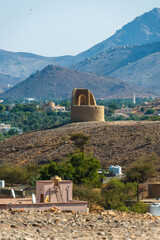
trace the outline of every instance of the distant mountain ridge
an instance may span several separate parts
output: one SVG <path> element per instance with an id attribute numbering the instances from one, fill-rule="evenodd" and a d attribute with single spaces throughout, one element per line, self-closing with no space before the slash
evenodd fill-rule
<path id="1" fill-rule="evenodd" d="M 133 45 L 135 46 L 130 45 L 118 46 L 114 48 L 110 48 L 110 49 L 100 53 L 93 57 L 80 62 L 77 64 L 70 66 L 74 69 L 80 71 L 84 71 L 91 72 L 102 75 L 106 75 L 110 74 L 120 68 L 137 61 L 138 60 L 151 54 L 158 52 L 160 52 L 160 42 L 156 42 L 152 43 L 143 45 Z"/>
<path id="2" fill-rule="evenodd" d="M 97 55 L 97 54 L 107 50 L 114 47 L 119 46 L 128 45 L 126 44 L 134 45 L 141 44 L 139 45 L 155 42 L 160 41 L 160 8 L 154 8 L 154 9 L 136 18 L 132 21 L 129 23 L 125 25 L 113 35 L 105 40 L 99 43 L 87 50 L 75 56 L 75 60 L 74 60 L 76 63 L 81 61 L 86 58 L 89 58 Z"/>
<path id="3" fill-rule="evenodd" d="M 146 90 L 150 89 L 152 91 L 159 95 L 160 93 L 160 80 L 159 82 L 160 76 L 160 42 L 156 42 L 150 44 L 131 46 L 120 46 L 113 48 L 101 53 L 96 56 L 89 59 L 85 59 L 85 60 L 77 64 L 72 66 L 75 70 L 87 72 L 92 72 L 96 74 L 113 77 L 114 78 L 121 79 L 122 81 L 130 83 L 135 86 L 140 87 Z"/>
<path id="4" fill-rule="evenodd" d="M 144 92 L 140 89 L 134 87 L 134 86 L 112 78 L 98 75 L 92 73 L 75 71 L 75 70 L 57 66 L 50 65 L 43 69 L 44 70 L 39 71 L 10 89 L 0 94 L 0 98 L 4 99 L 7 98 L 22 98 L 26 97 L 47 98 L 70 98 L 73 88 L 87 88 L 91 90 L 96 98 L 101 98 L 132 97 L 133 93 L 136 93 L 138 97 L 143 95 L 150 96 L 150 94 Z"/>

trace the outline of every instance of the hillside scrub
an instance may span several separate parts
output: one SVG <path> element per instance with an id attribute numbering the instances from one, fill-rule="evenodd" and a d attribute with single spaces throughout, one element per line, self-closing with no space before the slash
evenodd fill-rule
<path id="1" fill-rule="evenodd" d="M 39 171 L 40 167 L 37 165 L 30 165 L 23 167 L 18 166 L 9 164 L 2 164 L 4 165 L 0 165 L 0 179 L 4 179 L 7 184 L 24 184 L 35 185 L 36 180 L 38 180 L 39 176 Z"/>
<path id="2" fill-rule="evenodd" d="M 132 164 L 129 168 L 126 173 L 126 180 L 130 182 L 136 182 L 141 183 L 145 182 L 148 178 L 152 178 L 155 174 L 156 172 L 156 168 L 155 166 L 158 160 L 156 156 L 151 155 L 147 157 L 140 158 Z"/>
<path id="3" fill-rule="evenodd" d="M 133 199 L 136 195 L 137 189 L 137 184 L 135 183 L 126 183 L 126 184 L 115 178 L 114 178 L 102 188 L 102 194 L 105 199 L 105 207 L 108 209 L 113 209 L 125 211 L 129 211 L 129 210 L 126 205 L 126 201 L 129 200 Z"/>
<path id="4" fill-rule="evenodd" d="M 89 141 L 91 137 L 91 136 L 83 134 L 84 133 L 74 133 L 73 135 L 72 133 L 70 138 L 73 143 L 74 143 L 75 147 L 77 147 L 82 153 L 84 150 L 85 146 Z"/>
<path id="5" fill-rule="evenodd" d="M 146 204 L 142 202 L 138 202 L 134 203 L 131 207 L 127 205 L 127 201 L 129 200 L 133 200 L 134 199 L 136 195 L 137 185 L 136 183 L 126 183 L 126 184 L 115 178 L 114 178 L 100 189 L 96 189 L 90 186 L 80 185 L 75 185 L 74 183 L 73 190 L 73 199 L 77 200 L 86 201 L 88 202 L 88 206 L 90 210 L 91 211 L 95 211 L 104 209 L 113 209 L 121 211 L 129 212 L 146 213 L 147 211 L 147 206 Z"/>
<path id="6" fill-rule="evenodd" d="M 98 206 L 100 206 L 102 209 L 105 205 L 105 200 L 103 196 L 101 194 L 101 189 L 94 189 L 94 188 L 90 186 L 80 185 L 75 185 L 74 183 L 73 190 L 73 199 L 82 201 L 86 201 L 88 202 L 88 206 L 91 211 L 95 209 Z"/>

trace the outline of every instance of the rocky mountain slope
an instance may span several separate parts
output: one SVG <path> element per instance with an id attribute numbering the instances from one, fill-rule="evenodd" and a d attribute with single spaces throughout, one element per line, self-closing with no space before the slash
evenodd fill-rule
<path id="1" fill-rule="evenodd" d="M 94 57 L 85 60 L 76 65 L 73 66 L 73 68 L 80 71 L 84 71 L 91 72 L 102 75 L 109 76 L 120 79 L 124 81 L 132 84 L 136 86 L 143 86 L 144 89 L 149 89 L 158 93 L 160 93 L 159 83 L 160 69 L 159 67 L 160 63 L 160 42 L 156 42 L 150 44 L 131 46 L 121 46 L 113 48 L 101 53 Z"/>
<path id="2" fill-rule="evenodd" d="M 13 77 L 9 75 L 1 74 L 0 72 L 0 92 L 3 90 L 4 91 L 11 87 L 20 81 L 21 81 L 21 79 L 16 77 Z"/>
<path id="3" fill-rule="evenodd" d="M 91 139 L 85 151 L 93 152 L 93 156 L 99 159 L 103 168 L 107 168 L 112 164 L 116 164 L 121 165 L 123 170 L 127 167 L 136 159 L 143 156 L 156 155 L 159 159 L 160 153 L 160 122 L 141 122 L 127 121 L 125 122 L 95 122 L 77 123 L 69 124 L 59 128 L 27 133 L 7 139 L 0 144 L 0 163 L 8 163 L 23 165 L 29 163 L 38 163 L 43 164 L 49 162 L 49 160 L 59 160 L 66 159 L 68 154 L 75 150 L 74 146 L 70 140 L 70 134 L 73 133 L 81 132 L 85 134 L 91 135 Z"/>
<path id="4" fill-rule="evenodd" d="M 89 58 L 107 50 L 112 47 L 121 46 L 129 44 L 131 45 L 144 44 L 160 41 L 160 8 L 155 8 L 151 11 L 146 13 L 136 18 L 132 21 L 129 23 L 125 25 L 113 35 L 100 43 L 81 53 L 76 56 L 74 61 L 77 63 L 77 62 L 81 61 L 86 58 Z"/>
<path id="5" fill-rule="evenodd" d="M 121 77 L 119 78 L 125 82 L 133 84 L 135 86 L 144 87 L 142 88 L 146 90 L 149 89 L 155 93 L 155 94 L 160 95 L 160 52 L 156 52 L 130 64 L 118 69 L 112 73 L 108 75 L 108 76 L 116 78 L 120 76 Z"/>
<path id="6" fill-rule="evenodd" d="M 48 98 L 70 98 L 73 88 L 87 88 L 91 90 L 96 98 L 119 97 L 127 96 L 130 97 L 135 93 L 140 96 L 145 94 L 142 90 L 134 88 L 134 87 L 121 81 L 108 77 L 96 75 L 92 73 L 82 72 L 57 66 L 50 65 L 38 72 L 32 75 L 28 78 L 5 92 L 0 94 L 0 98 L 4 99 L 5 98 L 19 98 L 30 97 L 43 98 L 41 97 Z M 150 96 L 147 92 L 145 96 Z"/>

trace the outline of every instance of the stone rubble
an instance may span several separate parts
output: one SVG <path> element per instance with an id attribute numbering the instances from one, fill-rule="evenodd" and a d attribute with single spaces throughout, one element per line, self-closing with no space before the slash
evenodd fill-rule
<path id="1" fill-rule="evenodd" d="M 81 240 L 95 240 L 99 239 L 104 240 L 117 240 L 121 239 L 126 240 L 152 240 L 160 240 L 160 217 L 155 217 L 148 213 L 146 214 L 126 213 L 117 211 L 107 210 L 100 213 L 92 213 L 86 214 L 70 212 L 61 212 L 54 209 L 46 211 L 24 211 L 23 209 L 16 211 L 0 210 L 0 240 L 30 240 L 35 239 L 42 240 L 40 239 L 51 240 L 68 240 L 72 239 Z"/>

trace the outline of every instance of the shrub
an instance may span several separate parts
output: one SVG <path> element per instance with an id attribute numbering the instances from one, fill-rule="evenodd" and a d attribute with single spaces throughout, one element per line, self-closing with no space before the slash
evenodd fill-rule
<path id="1" fill-rule="evenodd" d="M 148 178 L 150 178 L 154 176 L 156 170 L 155 165 L 155 161 L 158 159 L 154 156 L 148 156 L 150 157 L 142 158 L 141 158 L 134 162 L 131 167 L 127 170 L 126 175 L 126 180 L 129 182 L 136 182 L 134 181 L 141 183 L 145 182 Z"/>
<path id="2" fill-rule="evenodd" d="M 88 202 L 88 207 L 91 209 L 89 210 L 93 210 L 96 205 L 100 205 L 98 206 L 104 207 L 104 199 L 101 194 L 101 189 L 99 192 L 99 189 L 97 190 L 91 187 L 86 186 L 82 185 L 74 185 L 73 188 L 73 198 L 77 200 L 86 201 Z"/>
<path id="3" fill-rule="evenodd" d="M 130 210 L 127 206 L 123 205 L 123 206 L 118 207 L 115 209 L 123 212 L 130 212 Z"/>
<path id="4" fill-rule="evenodd" d="M 136 202 L 136 203 L 131 206 L 133 207 L 130 207 L 130 209 L 132 212 L 141 213 L 146 213 L 147 211 L 148 206 L 144 203 L 142 202 Z"/>
<path id="5" fill-rule="evenodd" d="M 83 152 L 84 150 L 85 145 L 88 143 L 91 136 L 83 134 L 84 133 L 75 133 L 70 135 L 72 136 L 70 138 L 72 142 L 73 140 L 75 147 L 76 147 L 81 151 Z"/>
<path id="6" fill-rule="evenodd" d="M 15 166 L 10 164 L 4 164 L 0 166 L 0 179 L 2 179 L 6 181 L 6 183 L 11 184 L 29 184 L 31 180 L 32 181 L 32 185 L 34 185 L 33 177 L 34 175 L 37 179 L 39 176 L 38 174 L 39 168 L 37 165 L 30 165 L 26 167 Z"/>
<path id="7" fill-rule="evenodd" d="M 118 210 L 122 209 L 126 209 L 126 205 L 125 204 L 126 200 L 129 200 L 136 196 L 137 184 L 135 183 L 126 183 L 126 184 L 115 178 L 114 177 L 104 188 L 103 186 L 102 192 L 105 198 L 105 205 L 107 209 L 118 209 Z"/>
<path id="8" fill-rule="evenodd" d="M 154 135 L 147 135 L 145 138 L 146 144 L 148 144 L 148 145 L 152 143 L 153 143 L 154 139 L 155 139 Z"/>

